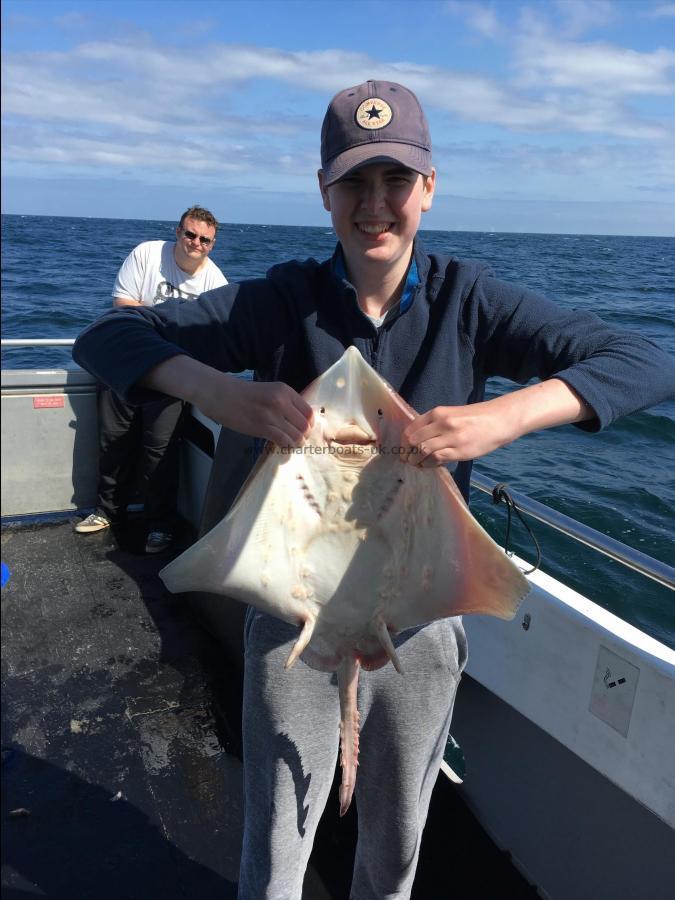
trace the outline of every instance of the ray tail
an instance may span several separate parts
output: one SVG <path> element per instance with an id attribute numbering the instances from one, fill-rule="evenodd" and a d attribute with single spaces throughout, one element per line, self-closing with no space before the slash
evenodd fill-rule
<path id="1" fill-rule="evenodd" d="M 354 790 L 358 763 L 359 743 L 359 714 L 357 708 L 357 690 L 359 674 L 359 661 L 352 656 L 343 658 L 337 671 L 341 715 L 340 738 L 342 776 L 339 795 L 340 805 L 340 816 L 344 816 L 350 805 Z"/>

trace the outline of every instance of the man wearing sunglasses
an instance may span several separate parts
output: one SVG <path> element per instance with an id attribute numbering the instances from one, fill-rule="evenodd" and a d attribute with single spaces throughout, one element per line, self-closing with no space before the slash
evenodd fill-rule
<path id="1" fill-rule="evenodd" d="M 81 533 L 98 532 L 124 519 L 127 505 L 133 494 L 137 462 L 141 467 L 144 495 L 144 517 L 147 529 L 146 553 L 159 553 L 172 543 L 176 514 L 178 471 L 178 444 L 183 403 L 173 398 L 166 398 L 142 407 L 129 405 L 107 387 L 100 385 L 98 397 L 99 438 L 99 482 L 96 510 L 75 526 L 75 531 Z M 210 211 L 194 205 L 183 214 L 176 229 L 176 241 L 149 241 L 141 243 L 130 253 L 119 270 L 113 290 L 113 307 L 154 306 L 171 298 L 191 300 L 203 293 L 226 284 L 226 278 L 209 257 L 215 243 L 218 223 Z"/>

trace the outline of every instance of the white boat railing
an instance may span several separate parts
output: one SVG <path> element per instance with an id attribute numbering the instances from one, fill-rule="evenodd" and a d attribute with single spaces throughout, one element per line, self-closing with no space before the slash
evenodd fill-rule
<path id="1" fill-rule="evenodd" d="M 612 559 L 669 588 L 675 590 L 675 568 L 628 546 L 521 493 L 510 489 L 509 493 L 520 512 L 541 522 Z M 492 496 L 496 484 L 486 477 L 474 472 L 471 479 L 471 486 Z"/>
<path id="2" fill-rule="evenodd" d="M 675 591 L 675 569 L 667 564 L 626 545 L 523 494 L 509 489 L 509 493 L 520 511 L 617 562 Z M 0 341 L 2 347 L 25 347 L 72 346 L 76 340 L 71 338 L 21 338 L 17 339 L 4 339 Z M 491 495 L 496 485 L 486 477 L 474 472 L 471 481 L 472 487 Z"/>
<path id="3" fill-rule="evenodd" d="M 66 346 L 73 346 L 76 339 L 59 339 L 55 338 L 37 339 L 28 338 L 26 339 L 2 339 L 0 343 L 2 347 L 25 347 Z"/>

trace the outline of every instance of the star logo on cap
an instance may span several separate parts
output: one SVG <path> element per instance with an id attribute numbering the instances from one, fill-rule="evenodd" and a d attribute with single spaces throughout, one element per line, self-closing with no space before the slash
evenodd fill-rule
<path id="1" fill-rule="evenodd" d="M 391 122 L 393 115 L 392 110 L 388 103 L 379 98 L 371 98 L 362 102 L 357 109 L 355 116 L 357 124 L 361 127 L 368 130 L 373 130 L 382 128 L 386 126 Z"/>

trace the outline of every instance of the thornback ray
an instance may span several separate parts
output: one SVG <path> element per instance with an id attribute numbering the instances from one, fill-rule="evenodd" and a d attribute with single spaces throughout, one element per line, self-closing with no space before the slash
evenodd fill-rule
<path id="1" fill-rule="evenodd" d="M 358 754 L 358 716 L 355 692 L 359 669 L 374 670 L 390 662 L 402 672 L 390 635 L 445 617 L 481 613 L 511 620 L 530 586 L 518 568 L 474 519 L 448 471 L 444 467 L 421 468 L 403 462 L 401 433 L 417 413 L 364 361 L 357 349 L 350 346 L 340 359 L 301 394 L 314 410 L 314 422 L 302 448 L 282 449 L 269 443 L 223 521 L 159 573 L 170 592 L 205 591 L 234 598 L 302 629 L 286 665 L 292 665 L 298 657 L 315 669 L 337 672 L 341 707 L 341 754 L 343 778 L 340 794 L 341 814 L 348 808 L 354 787 Z"/>

